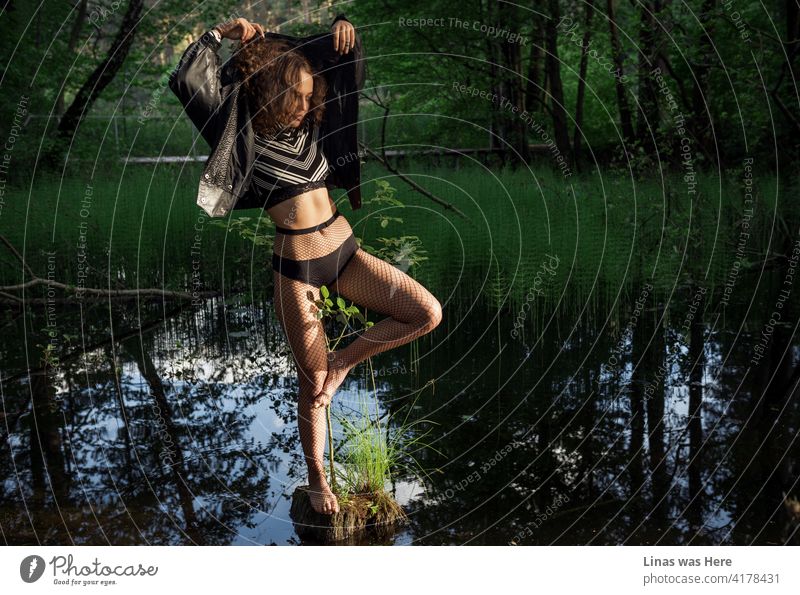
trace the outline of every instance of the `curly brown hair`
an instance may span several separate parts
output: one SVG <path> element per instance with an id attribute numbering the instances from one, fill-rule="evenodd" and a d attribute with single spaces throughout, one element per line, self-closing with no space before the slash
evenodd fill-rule
<path id="1" fill-rule="evenodd" d="M 296 110 L 295 105 L 302 98 L 294 86 L 300 82 L 303 69 L 311 74 L 313 81 L 313 90 L 308 112 L 300 126 L 318 125 L 322 122 L 327 85 L 325 78 L 314 70 L 306 57 L 285 40 L 265 38 L 257 34 L 244 45 L 240 44 L 233 58 L 233 63 L 241 77 L 248 101 L 254 131 L 261 135 L 273 135 L 288 124 Z"/>

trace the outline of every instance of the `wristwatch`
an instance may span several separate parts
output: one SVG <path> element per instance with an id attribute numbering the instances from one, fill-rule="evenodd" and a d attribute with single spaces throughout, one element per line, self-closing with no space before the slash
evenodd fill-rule
<path id="1" fill-rule="evenodd" d="M 210 30 L 211 34 L 215 37 L 218 42 L 221 42 L 222 38 L 221 34 L 216 27 L 215 27 Z"/>

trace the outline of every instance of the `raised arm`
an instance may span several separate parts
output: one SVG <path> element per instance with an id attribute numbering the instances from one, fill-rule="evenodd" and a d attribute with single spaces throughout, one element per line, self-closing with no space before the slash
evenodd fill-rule
<path id="1" fill-rule="evenodd" d="M 218 121 L 217 114 L 222 101 L 220 77 L 220 59 L 218 53 L 223 37 L 246 41 L 256 34 L 265 34 L 261 25 L 249 23 L 246 19 L 240 18 L 214 27 L 188 46 L 184 52 L 179 63 L 170 76 L 169 86 L 178 98 L 190 119 L 198 129 L 210 146 L 214 146 L 224 124 Z"/>
<path id="2" fill-rule="evenodd" d="M 224 125 L 217 117 L 223 99 L 221 91 L 221 65 L 218 53 L 222 38 L 241 40 L 244 44 L 255 35 L 265 35 L 263 27 L 256 23 L 252 23 L 243 18 L 239 18 L 214 27 L 188 46 L 170 77 L 169 86 L 178 98 L 189 117 L 211 147 L 215 146 Z M 323 69 L 337 64 L 343 55 L 353 52 L 360 39 L 345 14 L 338 14 L 331 23 L 330 32 L 303 38 L 301 48 Z M 295 41 L 299 38 L 269 32 L 270 37 L 283 38 Z"/>

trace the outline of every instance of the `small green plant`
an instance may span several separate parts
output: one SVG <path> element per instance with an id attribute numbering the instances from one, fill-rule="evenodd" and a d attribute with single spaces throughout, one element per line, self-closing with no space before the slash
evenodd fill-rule
<path id="1" fill-rule="evenodd" d="M 416 267 L 422 262 L 429 259 L 423 255 L 427 252 L 421 248 L 422 242 L 418 236 L 410 235 L 402 235 L 404 236 L 388 238 L 382 237 L 376 239 L 383 245 L 378 248 L 362 244 L 362 249 L 377 257 L 389 262 L 405 273 Z"/>
<path id="2" fill-rule="evenodd" d="M 404 235 L 397 237 L 379 237 L 375 240 L 383 245 L 377 248 L 360 241 L 360 247 L 367 252 L 375 256 L 393 264 L 405 273 L 428 258 L 422 255 L 425 251 L 421 249 L 422 242 L 417 235 Z M 363 201 L 363 205 L 369 205 L 374 208 L 364 224 L 364 232 L 369 221 L 375 220 L 381 229 L 386 229 L 391 222 L 403 224 L 403 218 L 386 214 L 385 211 L 395 208 L 405 208 L 405 204 L 395 197 L 396 190 L 387 180 L 376 180 L 377 189 L 374 196 Z"/>
<path id="3" fill-rule="evenodd" d="M 497 346 L 499 350 L 502 344 L 500 327 L 501 317 L 499 314 L 503 307 L 507 302 L 509 293 L 511 289 L 511 285 L 507 275 L 500 265 L 499 261 L 494 253 L 491 254 L 492 258 L 494 273 L 489 275 L 486 282 L 483 287 L 482 292 L 486 297 L 488 302 L 491 306 L 498 314 L 495 318 L 496 322 L 497 340 Z M 500 386 L 501 378 L 500 368 L 498 365 L 498 386 Z M 500 403 L 498 398 L 498 408 Z"/>
<path id="4" fill-rule="evenodd" d="M 425 448 L 436 450 L 423 440 L 431 430 L 418 431 L 419 426 L 435 422 L 425 419 L 409 422 L 408 417 L 421 391 L 410 405 L 404 418 L 395 422 L 396 414 L 390 414 L 382 422 L 375 398 L 375 412 L 370 412 L 368 394 L 359 390 L 357 415 L 352 419 L 343 415 L 336 415 L 342 428 L 343 436 L 339 449 L 343 452 L 343 460 L 338 471 L 342 486 L 341 491 L 347 494 L 377 494 L 384 491 L 386 485 L 397 472 L 415 476 L 428 474 L 414 455 L 416 451 Z"/>
<path id="5" fill-rule="evenodd" d="M 316 315 L 323 325 L 323 331 L 325 331 L 325 319 L 333 319 L 339 321 L 342 325 L 342 330 L 332 345 L 327 332 L 323 332 L 326 342 L 327 352 L 333 352 L 339 344 L 341 340 L 357 331 L 346 332 L 351 326 L 351 319 L 358 319 L 366 329 L 374 324 L 366 319 L 355 304 L 348 306 L 342 297 L 338 296 L 335 305 L 330 296 L 330 292 L 326 285 L 321 285 L 320 290 L 320 299 L 316 299 L 311 289 L 307 295 L 308 299 L 314 303 L 317 308 Z M 333 434 L 330 413 L 330 404 L 326 408 L 326 416 L 328 428 L 328 440 L 331 477 L 330 485 L 332 490 L 336 492 L 336 481 L 334 461 L 334 450 L 332 438 Z"/>
<path id="6" fill-rule="evenodd" d="M 375 181 L 377 188 L 374 196 L 363 201 L 363 205 L 374 205 L 381 209 L 395 207 L 404 208 L 405 204 L 395 197 L 396 189 L 390 185 L 388 181 L 380 179 Z M 381 228 L 385 228 L 393 221 L 398 223 L 402 223 L 403 219 L 399 217 L 390 216 L 380 212 L 371 214 L 371 219 L 377 219 L 378 223 Z"/>
<path id="7" fill-rule="evenodd" d="M 335 319 L 343 325 L 342 333 L 336 339 L 333 344 L 326 338 L 329 350 L 335 350 L 343 338 L 356 332 L 355 330 L 349 333 L 345 334 L 346 330 L 351 327 L 351 321 L 354 319 L 358 320 L 366 329 L 374 324 L 367 320 L 354 303 L 347 307 L 345 300 L 341 297 L 337 296 L 336 305 L 330 298 L 330 292 L 326 285 L 320 286 L 320 293 L 321 299 L 317 300 L 311 291 L 308 292 L 308 296 L 318 309 L 316 315 L 318 319 Z"/>
<path id="8" fill-rule="evenodd" d="M 428 432 L 417 434 L 417 426 L 429 420 L 419 420 L 409 423 L 408 416 L 413 407 L 413 402 L 409 407 L 405 418 L 390 432 L 392 415 L 382 424 L 375 397 L 376 409 L 374 416 L 370 413 L 368 399 L 360 390 L 356 419 L 352 420 L 345 416 L 336 416 L 344 435 L 340 446 L 344 454 L 338 474 L 335 463 L 330 404 L 326 406 L 331 488 L 339 497 L 341 505 L 345 505 L 356 495 L 384 493 L 386 482 L 391 479 L 393 470 L 427 474 L 413 455 L 413 449 L 430 446 L 421 442 Z M 308 296 L 318 308 L 317 316 L 324 325 L 325 320 L 330 319 L 340 322 L 343 328 L 332 342 L 324 332 L 329 352 L 334 350 L 344 338 L 360 331 L 354 327 L 354 321 L 358 321 L 364 330 L 374 324 L 367 320 L 355 304 L 348 305 L 343 298 L 337 297 L 335 302 L 331 299 L 329 289 L 323 285 L 320 289 L 320 299 L 316 299 L 310 290 Z M 367 361 L 372 382 L 372 393 L 376 392 L 371 357 Z M 379 504 L 376 499 L 370 506 L 374 515 Z"/>
<path id="9" fill-rule="evenodd" d="M 496 311 L 500 311 L 507 302 L 511 286 L 507 273 L 501 267 L 496 255 L 493 252 L 491 256 L 493 265 L 487 278 L 486 282 L 482 288 L 482 292 L 485 296 L 489 305 Z"/>
<path id="10" fill-rule="evenodd" d="M 207 225 L 225 229 L 230 233 L 235 232 L 242 238 L 251 241 L 256 245 L 261 246 L 271 246 L 274 238 L 274 233 L 265 233 L 272 225 L 270 220 L 266 217 L 259 217 L 254 219 L 246 216 L 241 217 L 220 219 L 216 218 L 208 221 Z"/>

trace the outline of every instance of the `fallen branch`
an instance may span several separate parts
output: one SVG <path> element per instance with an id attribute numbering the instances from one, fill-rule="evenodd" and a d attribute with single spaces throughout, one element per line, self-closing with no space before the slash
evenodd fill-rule
<path id="1" fill-rule="evenodd" d="M 81 296 L 74 294 L 59 298 L 29 298 L 27 297 L 23 299 L 13 295 L 0 292 L 0 303 L 16 303 L 22 305 L 27 305 L 62 304 L 72 305 L 80 303 L 93 303 L 107 300 L 111 298 L 116 301 L 133 300 L 140 296 L 134 295 L 115 296 L 95 295 Z M 220 297 L 224 294 L 220 292 L 209 291 L 205 292 L 199 292 L 192 297 L 194 298 L 209 298 Z M 147 295 L 143 297 L 151 297 Z"/>
<path id="2" fill-rule="evenodd" d="M 32 279 L 23 283 L 12 285 L 0 286 L 0 297 L 20 303 L 51 303 L 55 300 L 46 300 L 38 298 L 24 299 L 6 292 L 23 290 L 40 285 L 53 287 L 80 294 L 88 294 L 92 296 L 115 297 L 125 297 L 157 296 L 164 298 L 171 298 L 192 300 L 197 298 L 218 297 L 221 293 L 217 291 L 207 291 L 192 293 L 159 289 L 155 288 L 125 289 L 115 290 L 111 289 L 89 288 L 79 287 L 39 277 L 33 271 L 18 251 L 4 236 L 0 235 L 0 240 L 20 262 Z"/>
<path id="3" fill-rule="evenodd" d="M 164 324 L 164 321 L 180 313 L 187 306 L 184 304 L 176 306 L 165 314 L 163 318 L 159 318 L 148 323 L 120 334 L 111 334 L 107 337 L 91 344 L 83 345 L 62 356 L 57 357 L 59 364 L 78 358 L 103 347 L 117 342 L 121 342 L 129 338 L 142 335 L 148 331 Z M 29 368 L 22 372 L 13 375 L 0 378 L 0 385 L 30 377 L 37 374 L 45 374 L 49 366 L 41 366 L 37 368 Z"/>
<path id="4" fill-rule="evenodd" d="M 108 297 L 147 296 L 172 297 L 182 299 L 193 299 L 197 297 L 214 297 L 219 295 L 219 292 L 213 291 L 198 292 L 195 294 L 179 291 L 163 290 L 155 288 L 129 289 L 111 290 L 96 288 L 80 288 L 76 286 L 62 283 L 60 282 L 37 277 L 22 284 L 6 286 L 0 286 L 0 291 L 6 291 L 26 289 L 40 285 L 44 285 L 75 292 Z"/>

